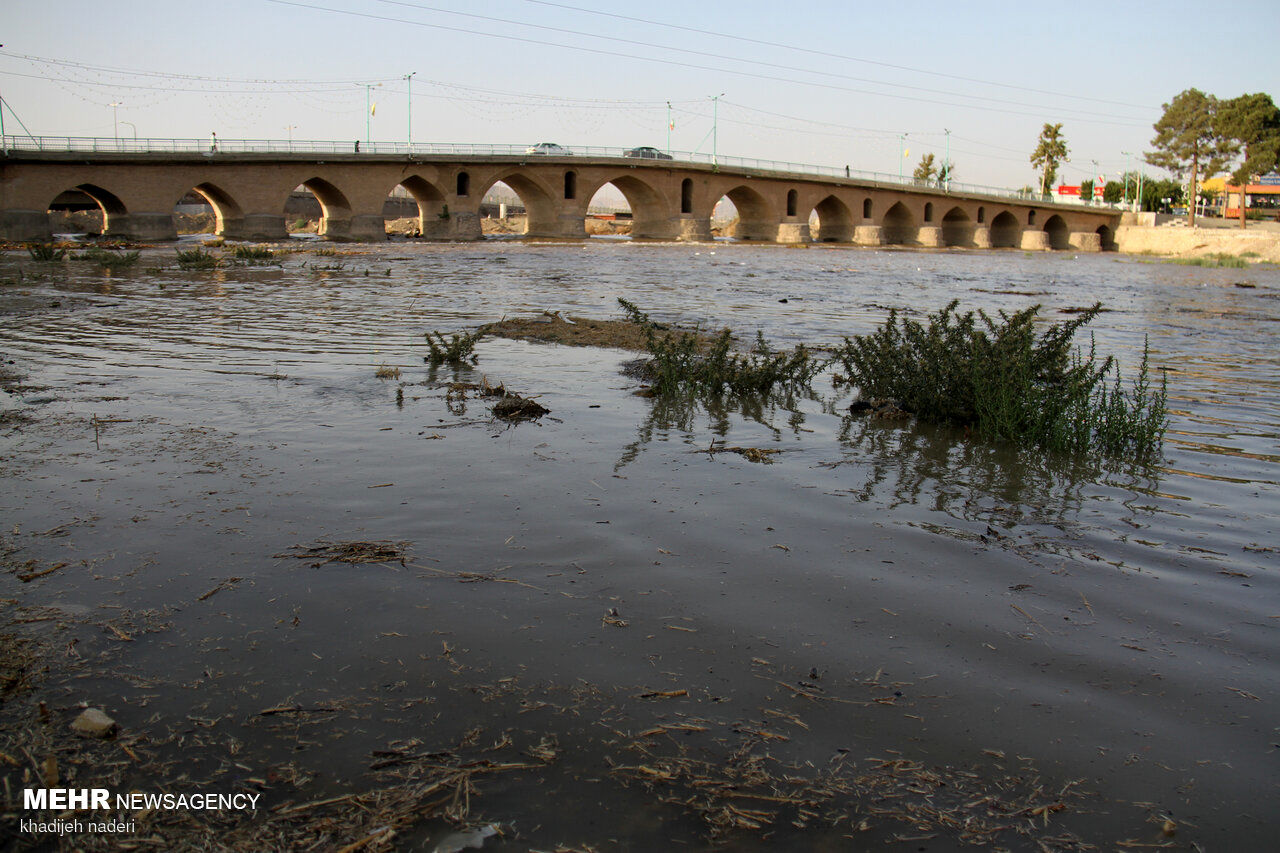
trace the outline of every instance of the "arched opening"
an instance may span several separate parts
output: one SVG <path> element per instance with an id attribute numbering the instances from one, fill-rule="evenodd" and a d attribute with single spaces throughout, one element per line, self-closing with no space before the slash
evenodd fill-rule
<path id="1" fill-rule="evenodd" d="M 501 176 L 486 191 L 484 197 L 487 206 L 493 200 L 499 209 L 505 203 L 507 216 L 503 227 L 499 229 L 485 229 L 486 233 L 503 234 L 522 234 L 528 237 L 555 237 L 566 236 L 560 222 L 560 202 L 557 198 L 555 190 L 544 185 L 529 175 L 518 172 Z M 516 213 L 516 209 L 522 209 L 523 213 Z"/>
<path id="2" fill-rule="evenodd" d="M 991 224 L 990 231 L 991 244 L 993 248 L 1013 248 L 1019 245 L 1021 234 L 1021 228 L 1015 216 L 1008 211 L 1002 211 L 994 217 Z"/>
<path id="3" fill-rule="evenodd" d="M 822 242 L 848 242 L 852 240 L 855 226 L 851 212 L 845 204 L 834 196 L 827 196 L 814 209 L 817 219 L 817 228 L 811 230 L 815 240 Z"/>
<path id="4" fill-rule="evenodd" d="M 954 246 L 969 247 L 974 244 L 973 237 L 974 226 L 967 213 L 959 207 L 954 207 L 944 215 L 941 225 L 943 244 L 947 246 Z"/>
<path id="5" fill-rule="evenodd" d="M 52 233 L 99 235 L 108 236 L 122 233 L 127 210 L 119 198 L 110 192 L 98 186 L 86 183 L 59 193 L 47 206 Z"/>
<path id="6" fill-rule="evenodd" d="M 692 179 L 684 178 L 681 184 L 681 206 L 680 210 L 681 214 L 691 214 L 693 211 L 693 183 Z"/>
<path id="7" fill-rule="evenodd" d="M 1055 214 L 1046 221 L 1043 230 L 1047 233 L 1050 247 L 1056 250 L 1064 250 L 1070 248 L 1070 233 L 1068 227 L 1063 219 Z"/>
<path id="8" fill-rule="evenodd" d="M 886 212 L 882 224 L 882 230 L 884 243 L 890 245 L 902 245 L 916 242 L 918 226 L 907 207 L 902 202 L 897 202 Z"/>
<path id="9" fill-rule="evenodd" d="M 469 173 L 465 171 L 460 171 L 456 178 L 456 189 L 455 194 L 460 197 L 467 197 L 470 193 L 470 177 Z"/>
<path id="10" fill-rule="evenodd" d="M 932 202 L 926 202 L 924 209 L 924 222 L 928 223 L 933 221 L 933 206 Z"/>
<path id="11" fill-rule="evenodd" d="M 1096 233 L 1099 235 L 1102 251 L 1118 251 L 1118 246 L 1115 240 L 1114 233 L 1110 227 L 1105 224 L 1096 229 Z"/>
<path id="12" fill-rule="evenodd" d="M 979 206 L 977 213 L 976 220 L 979 225 L 985 223 L 985 206 Z"/>
<path id="13" fill-rule="evenodd" d="M 339 240 L 348 238 L 352 214 L 351 206 L 345 195 L 332 184 L 318 176 L 303 182 L 300 186 L 311 194 L 319 205 L 320 213 L 316 233 L 331 239 Z M 286 221 L 289 225 L 289 205 L 286 205 Z M 295 220 L 293 226 L 299 225 Z"/>
<path id="14" fill-rule="evenodd" d="M 863 203 L 862 210 L 862 216 L 864 220 L 868 220 L 872 218 L 873 206 L 872 198 L 866 198 Z"/>
<path id="15" fill-rule="evenodd" d="M 490 235 L 499 236 L 524 233 L 527 225 L 527 217 L 523 200 L 513 189 L 504 182 L 499 181 L 493 184 L 483 193 L 479 209 L 482 235 Z"/>
<path id="16" fill-rule="evenodd" d="M 794 189 L 787 192 L 786 203 L 786 216 L 791 217 L 795 217 L 797 213 L 798 197 L 798 191 Z"/>
<path id="17" fill-rule="evenodd" d="M 1036 222 L 1036 210 L 1031 210 L 1028 212 L 1027 223 L 1030 226 L 1034 226 Z"/>
<path id="18" fill-rule="evenodd" d="M 415 175 L 407 178 L 394 188 L 383 206 L 383 217 L 386 229 L 389 234 L 432 239 L 444 239 L 452 233 L 450 226 L 451 213 L 442 192 L 431 183 L 420 176 Z"/>
<path id="19" fill-rule="evenodd" d="M 239 237 L 244 214 L 238 203 L 217 185 L 206 182 L 192 188 L 177 201 L 173 209 L 176 230 L 178 235 L 212 234 L 234 238 Z"/>
<path id="20" fill-rule="evenodd" d="M 564 176 L 564 199 L 569 200 L 573 200 L 577 198 L 577 173 L 573 171 L 567 171 Z"/>
<path id="21" fill-rule="evenodd" d="M 774 241 L 777 236 L 778 219 L 768 202 L 758 191 L 744 185 L 731 190 L 725 195 L 736 210 L 736 220 L 725 230 L 725 234 L 739 240 L 750 241 Z"/>
<path id="22" fill-rule="evenodd" d="M 587 232 L 589 236 L 619 236 L 629 234 L 634 239 L 672 239 L 677 236 L 669 204 L 657 190 L 639 176 L 630 172 L 617 175 L 597 189 L 587 207 Z"/>

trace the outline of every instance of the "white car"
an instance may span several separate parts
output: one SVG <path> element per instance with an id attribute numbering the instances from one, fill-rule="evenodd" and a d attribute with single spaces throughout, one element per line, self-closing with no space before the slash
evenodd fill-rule
<path id="1" fill-rule="evenodd" d="M 560 145 L 548 142 L 543 142 L 526 148 L 525 154 L 537 155 L 571 156 L 572 152 Z"/>

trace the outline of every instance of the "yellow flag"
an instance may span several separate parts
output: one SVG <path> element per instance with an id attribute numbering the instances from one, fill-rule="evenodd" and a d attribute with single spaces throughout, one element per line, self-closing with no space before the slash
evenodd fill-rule
<path id="1" fill-rule="evenodd" d="M 909 147 L 908 149 L 904 149 L 903 153 L 903 157 L 905 158 L 909 157 L 910 153 Z"/>
<path id="2" fill-rule="evenodd" d="M 370 112 L 371 116 L 376 114 L 376 102 L 372 104 L 370 108 Z"/>

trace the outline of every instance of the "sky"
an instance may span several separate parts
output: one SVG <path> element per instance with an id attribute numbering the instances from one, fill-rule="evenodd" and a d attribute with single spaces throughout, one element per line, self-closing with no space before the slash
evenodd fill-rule
<path id="1" fill-rule="evenodd" d="M 829 2 L 592 2 L 588 0 L 192 0 L 35 3 L 5 0 L 0 12 L 0 83 L 6 135 L 221 139 L 372 140 L 517 145 L 548 141 L 570 146 L 653 147 L 739 157 L 909 175 L 924 154 L 953 160 L 956 182 L 1014 188 L 1038 182 L 1028 158 L 1045 123 L 1061 123 L 1071 158 L 1059 171 L 1066 184 L 1137 167 L 1165 103 L 1191 86 L 1222 98 L 1272 90 L 1280 79 L 1280 52 L 1264 47 L 1280 27 L 1280 0 L 1221 0 L 1215 4 L 1117 0 L 1106 2 Z"/>

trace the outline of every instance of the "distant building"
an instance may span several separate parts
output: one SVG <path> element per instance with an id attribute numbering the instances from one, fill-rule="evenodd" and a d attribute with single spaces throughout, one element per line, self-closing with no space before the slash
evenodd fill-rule
<path id="1" fill-rule="evenodd" d="M 1247 184 L 1244 188 L 1244 196 L 1246 217 L 1256 213 L 1264 218 L 1273 219 L 1280 218 L 1280 172 L 1261 176 L 1256 183 Z M 1212 193 L 1217 196 L 1212 206 L 1219 215 L 1229 218 L 1239 218 L 1241 193 L 1240 187 L 1229 184 L 1222 178 L 1215 178 L 1201 184 L 1202 190 Z"/>

